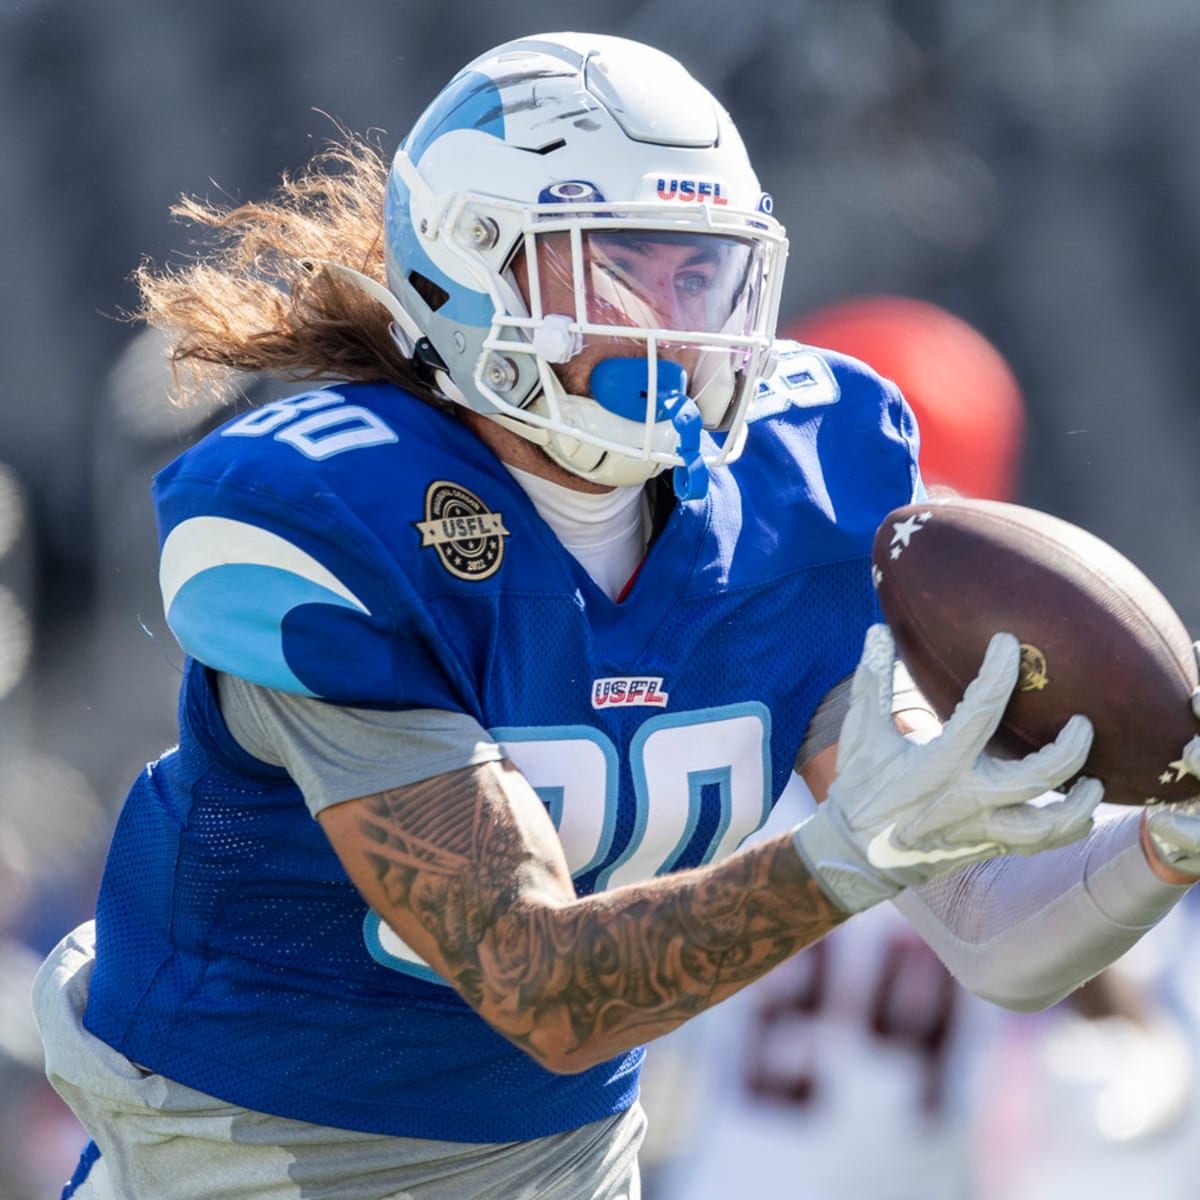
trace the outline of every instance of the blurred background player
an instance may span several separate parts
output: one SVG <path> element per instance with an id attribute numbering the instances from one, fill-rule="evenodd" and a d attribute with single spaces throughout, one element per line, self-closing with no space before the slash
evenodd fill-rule
<path id="1" fill-rule="evenodd" d="M 1027 419 L 1020 385 L 1005 358 L 991 341 L 965 320 L 932 303 L 910 297 L 883 295 L 850 299 L 814 310 L 785 330 L 785 335 L 810 346 L 833 349 L 857 358 L 898 384 L 917 417 L 920 435 L 919 466 L 928 491 L 942 489 L 977 498 L 1014 500 L 1019 487 Z"/>
<path id="2" fill-rule="evenodd" d="M 1046 1015 L 1022 1016 L 1002 1011 L 965 991 L 895 909 L 885 904 L 849 923 L 670 1039 L 673 1053 L 656 1055 L 646 1082 L 651 1136 L 647 1190 L 650 1200 L 719 1200 L 742 1193 L 764 1200 L 1027 1200 L 1069 1200 L 1086 1180 L 1089 1195 L 1124 1195 L 1129 1171 L 1147 1169 L 1135 1147 L 1160 1156 L 1166 1136 L 1184 1147 L 1188 1125 L 1183 1114 L 1192 1094 L 1194 1044 L 1170 1009 L 1160 949 L 1187 918 L 1174 916 L 1130 954 L 1129 966 L 1110 967 Z M 916 414 L 920 431 L 920 470 L 928 491 L 1014 501 L 1019 492 L 1027 416 L 1019 382 L 998 348 L 971 324 L 935 304 L 904 296 L 870 294 L 822 307 L 794 322 L 784 336 L 858 358 L 897 383 Z M 813 800 L 798 778 L 780 805 L 807 812 Z M 1125 1168 L 1113 1181 L 1103 1182 L 1115 1159 Z M 1170 1169 L 1177 1185 L 1187 1179 L 1175 1162 Z"/>

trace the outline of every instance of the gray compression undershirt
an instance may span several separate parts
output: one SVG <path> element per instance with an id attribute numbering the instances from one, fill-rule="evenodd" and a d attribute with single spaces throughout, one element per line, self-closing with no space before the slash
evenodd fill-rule
<path id="1" fill-rule="evenodd" d="M 235 676 L 218 675 L 219 702 L 226 723 L 239 746 L 261 761 L 284 767 L 295 781 L 314 815 L 333 804 L 417 782 L 463 767 L 501 759 L 502 749 L 479 723 L 464 713 L 426 709 L 397 711 L 351 708 L 259 687 Z"/>
<path id="2" fill-rule="evenodd" d="M 826 695 L 812 718 L 793 768 L 799 772 L 821 751 L 838 742 L 841 727 L 850 703 L 852 677 L 847 677 L 833 687 Z M 930 712 L 928 703 L 917 689 L 905 667 L 897 660 L 893 676 L 893 712 L 898 713 L 918 709 Z"/>

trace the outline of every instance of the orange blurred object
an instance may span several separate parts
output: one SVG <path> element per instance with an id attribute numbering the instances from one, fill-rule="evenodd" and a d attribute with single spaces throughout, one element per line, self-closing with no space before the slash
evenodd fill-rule
<path id="1" fill-rule="evenodd" d="M 946 486 L 965 496 L 1006 500 L 1015 495 L 1025 430 L 1024 403 L 1015 377 L 1001 353 L 969 323 L 930 303 L 909 298 L 882 295 L 856 298 L 823 308 L 798 319 L 783 331 L 783 336 L 814 346 L 839 351 L 866 362 L 882 375 L 896 382 L 916 414 L 921 434 L 920 467 L 926 486 Z"/>

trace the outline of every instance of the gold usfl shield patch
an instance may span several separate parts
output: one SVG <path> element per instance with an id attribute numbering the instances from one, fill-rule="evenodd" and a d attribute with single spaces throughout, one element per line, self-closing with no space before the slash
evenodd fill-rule
<path id="1" fill-rule="evenodd" d="M 424 520 L 412 523 L 421 535 L 421 549 L 433 547 L 445 569 L 457 578 L 474 581 L 488 578 L 496 573 L 503 559 L 505 538 L 511 535 L 504 526 L 501 513 L 490 511 L 480 498 L 468 489 L 451 481 L 435 480 L 426 489 L 424 504 Z"/>

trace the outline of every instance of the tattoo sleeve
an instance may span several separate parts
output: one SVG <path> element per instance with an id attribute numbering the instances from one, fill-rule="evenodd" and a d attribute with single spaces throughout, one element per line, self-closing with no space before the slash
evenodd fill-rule
<path id="1" fill-rule="evenodd" d="M 439 971 L 491 1025 L 555 1071 L 579 1071 L 670 1030 L 753 980 L 845 919 L 807 873 L 786 834 L 716 863 L 577 899 L 558 838 L 536 794 L 511 765 L 490 763 L 330 807 L 321 814 L 322 822 L 351 877 L 378 914 Z"/>

